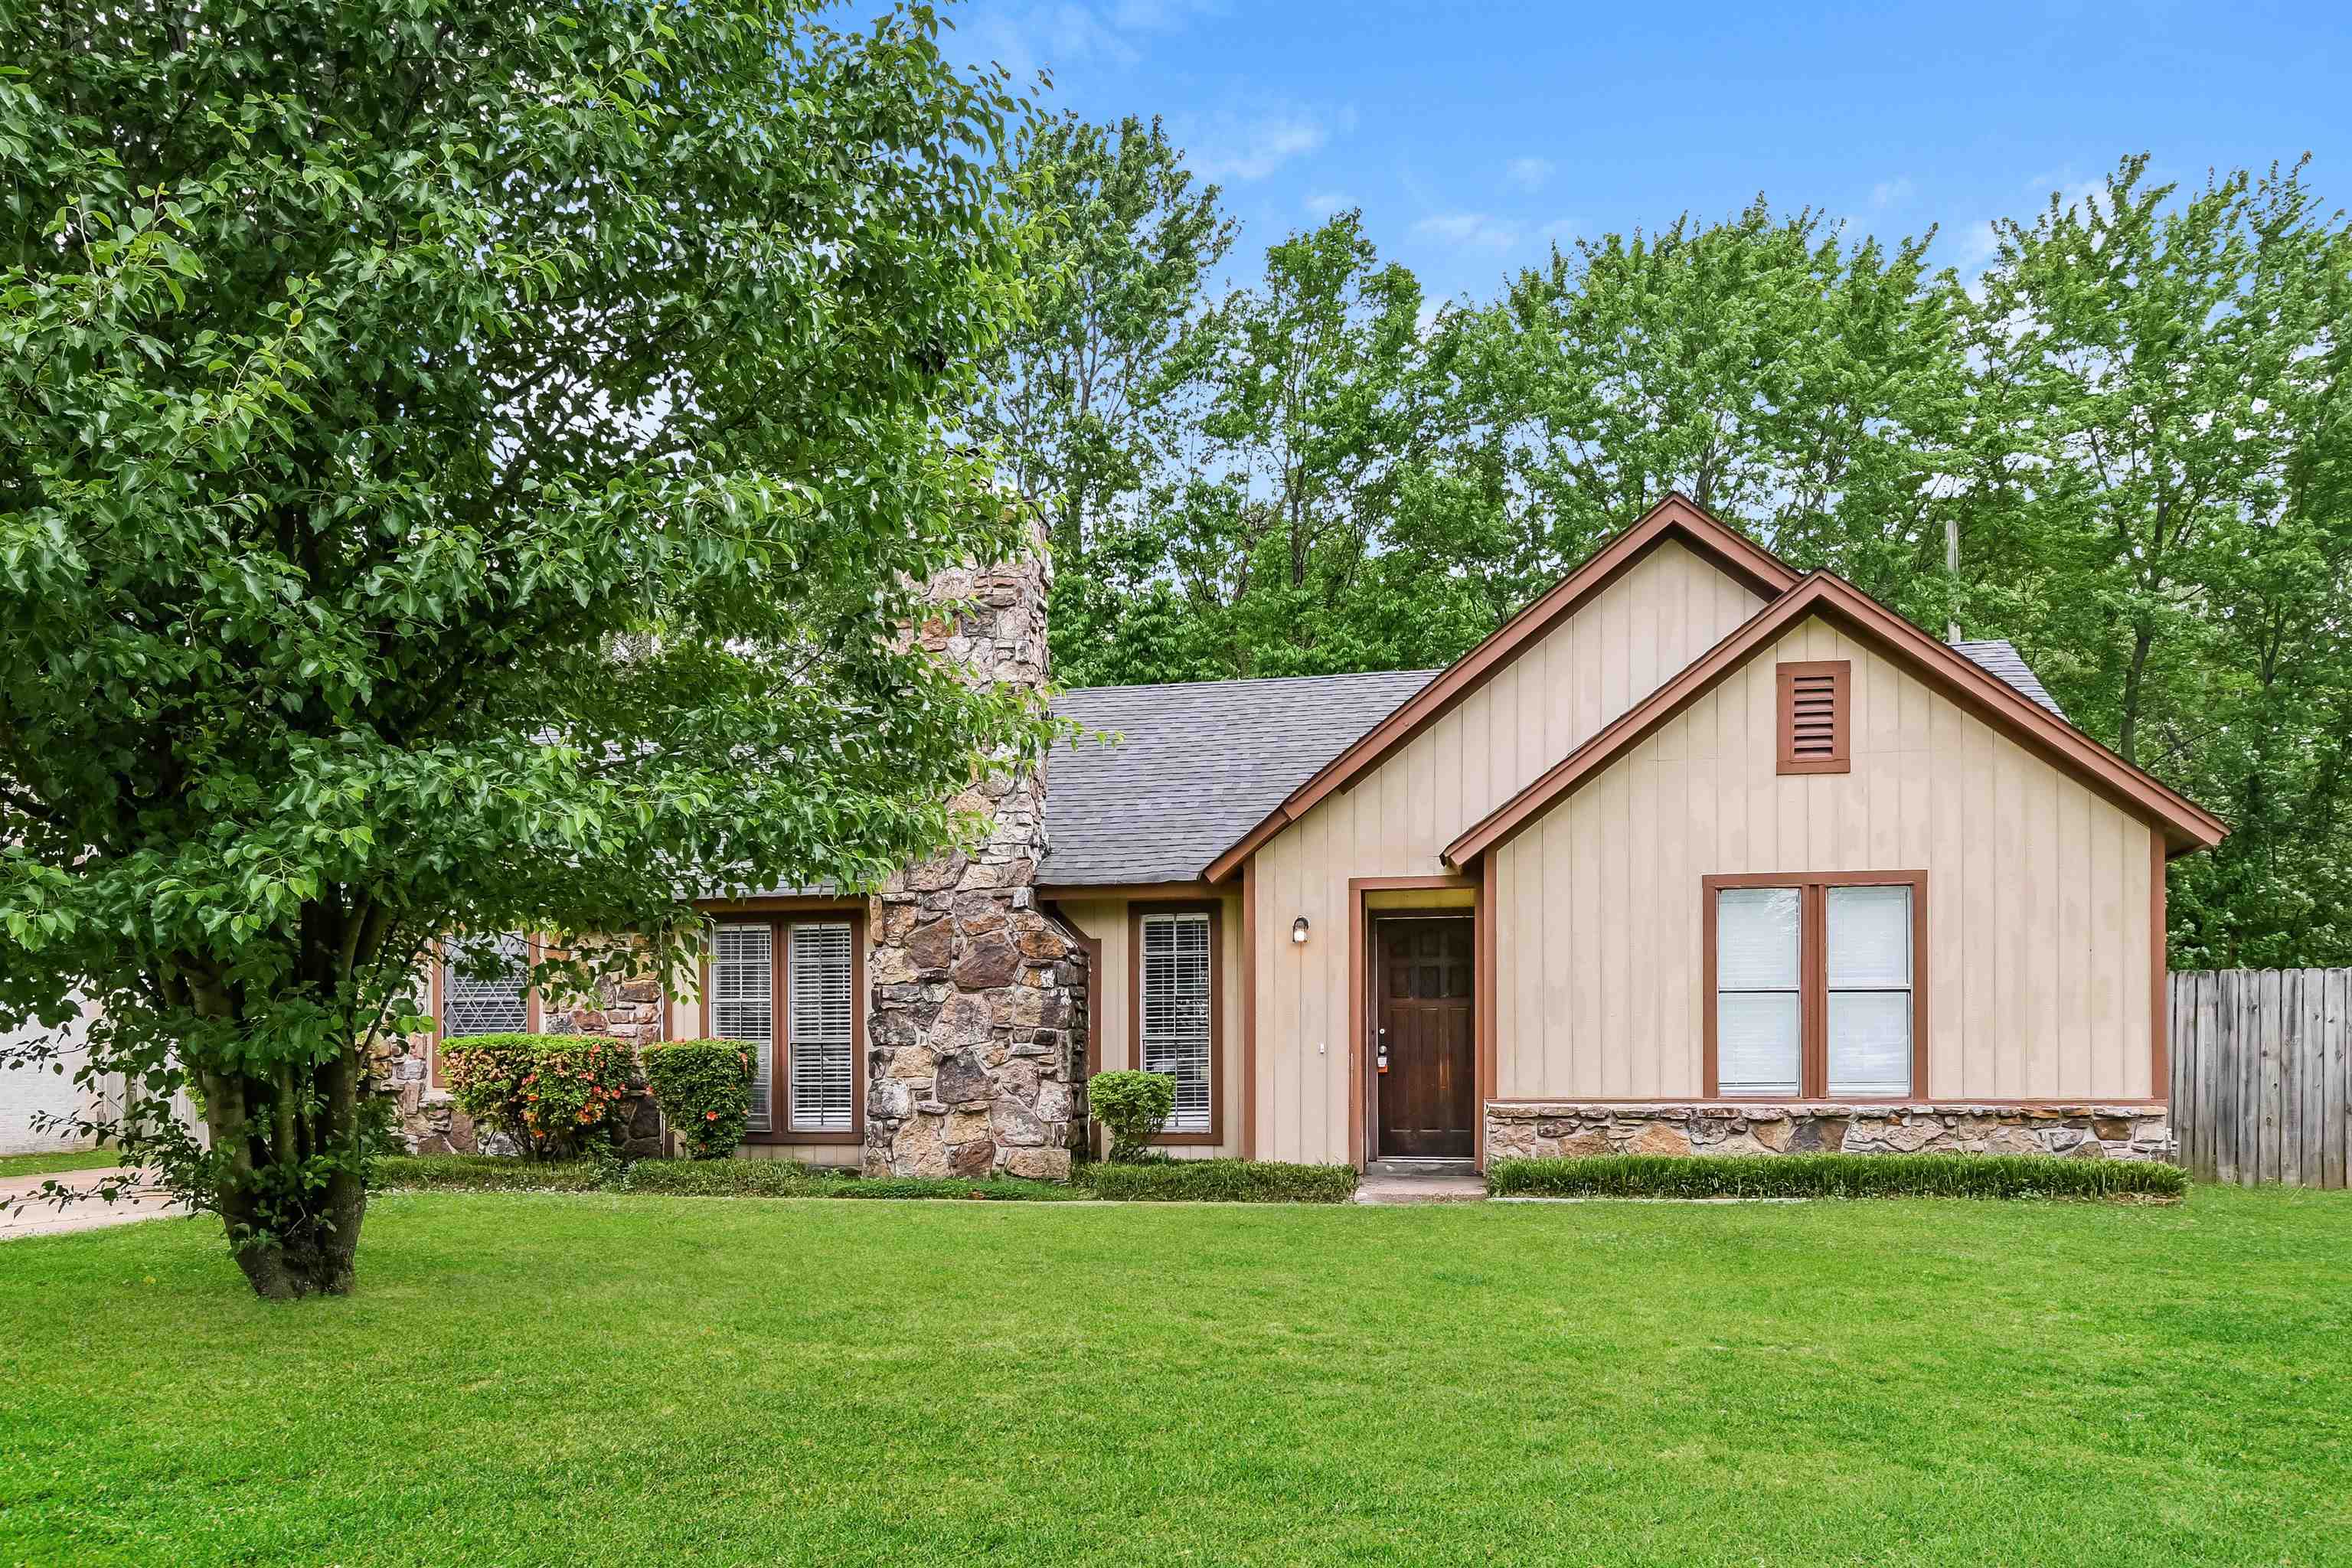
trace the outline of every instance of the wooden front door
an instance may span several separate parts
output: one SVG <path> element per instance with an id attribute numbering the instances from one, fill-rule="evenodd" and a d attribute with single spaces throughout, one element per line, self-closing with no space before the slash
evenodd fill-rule
<path id="1" fill-rule="evenodd" d="M 1474 921 L 1466 917 L 1376 918 L 1373 926 L 1376 952 L 1374 1063 L 1378 1085 L 1377 1155 L 1469 1158 L 1474 1155 L 1475 1100 L 1473 1012 Z"/>

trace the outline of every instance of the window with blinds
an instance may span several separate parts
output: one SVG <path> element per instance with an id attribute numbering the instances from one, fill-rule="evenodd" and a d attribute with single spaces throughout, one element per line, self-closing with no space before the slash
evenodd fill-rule
<path id="1" fill-rule="evenodd" d="M 440 1033 L 446 1038 L 525 1031 L 529 1026 L 529 943 L 520 933 L 505 933 L 495 937 L 454 944 L 446 951 L 442 972 Z"/>
<path id="2" fill-rule="evenodd" d="M 750 1094 L 748 1131 L 761 1133 L 772 1132 L 773 977 L 773 928 L 768 923 L 719 925 L 714 933 L 710 963 L 709 1036 L 741 1042 L 751 1047 L 755 1070 Z"/>
<path id="3" fill-rule="evenodd" d="M 1712 982 L 1707 1094 L 1747 1097 L 1899 1099 L 1924 1091 L 1918 963 L 1925 872 L 1816 873 L 1708 879 L 1708 963 Z"/>
<path id="4" fill-rule="evenodd" d="M 1145 1071 L 1168 1074 L 1175 1078 L 1175 1105 L 1167 1131 L 1206 1134 L 1212 1128 L 1212 1047 L 1211 923 L 1206 912 L 1144 915 L 1140 922 L 1139 1001 L 1142 1067 Z"/>
<path id="5" fill-rule="evenodd" d="M 1723 889 L 1717 896 L 1717 1092 L 1729 1095 L 1801 1095 L 1802 1059 L 1801 890 L 1797 887 Z"/>
<path id="6" fill-rule="evenodd" d="M 1891 886 L 1831 886 L 1825 889 L 1825 1081 L 1831 1097 L 1903 1097 L 1911 1093 L 1913 999 L 1912 888 Z"/>
<path id="7" fill-rule="evenodd" d="M 1780 709 L 1778 769 L 1780 774 L 1850 772 L 1850 660 L 1787 663 L 1777 666 Z"/>
<path id="8" fill-rule="evenodd" d="M 846 921 L 793 924 L 789 932 L 789 1002 L 787 1022 L 791 1127 L 793 1131 L 850 1131 L 853 1128 L 855 1084 L 852 928 Z"/>

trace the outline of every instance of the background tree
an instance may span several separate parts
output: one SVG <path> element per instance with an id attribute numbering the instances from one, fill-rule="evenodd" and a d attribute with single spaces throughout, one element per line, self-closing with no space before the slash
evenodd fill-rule
<path id="1" fill-rule="evenodd" d="M 1988 474 L 1983 547 L 1971 552 L 1998 634 L 2017 636 L 2079 724 L 2223 815 L 2236 830 L 2221 850 L 2176 870 L 2175 950 L 2188 963 L 2347 962 L 2352 933 L 2335 914 L 2352 844 L 2338 824 L 2347 730 L 2345 619 L 2352 527 L 2344 484 L 2347 419 L 2344 331 L 2351 247 L 2340 216 L 2325 217 L 2296 169 L 2213 177 L 2181 201 L 2174 185 L 2147 182 L 2143 156 L 2126 159 L 2090 201 L 2052 204 L 2034 223 L 2004 222 L 1974 327 L 1980 398 L 1998 416 L 1979 422 L 1979 472 Z"/>
<path id="2" fill-rule="evenodd" d="M 1948 469 L 1965 389 L 1958 289 L 1927 270 L 1928 237 L 1853 243 L 1812 210 L 1777 219 L 1760 198 L 1732 222 L 1698 225 L 1686 216 L 1653 237 L 1604 235 L 1519 276 L 1496 304 L 1463 312 L 1449 322 L 1449 467 L 1486 502 L 1511 564 L 1506 616 L 1669 490 L 1679 489 L 1805 564 L 1833 564 L 1871 590 L 1896 598 L 1943 550 L 1930 479 Z"/>
<path id="3" fill-rule="evenodd" d="M 202 1089 L 210 1151 L 156 1129 L 125 1141 L 225 1223 L 239 1265 L 266 1297 L 350 1289 L 364 1198 L 368 1041 L 416 1022 L 413 981 L 433 939 L 456 930 L 638 932 L 664 966 L 688 956 L 691 889 L 873 881 L 951 836 L 947 800 L 982 752 L 1018 763 L 1048 732 L 1031 701 L 973 689 L 893 636 L 929 572 L 1013 543 L 987 456 L 956 431 L 978 361 L 1015 310 L 1023 259 L 999 197 L 1010 98 L 1000 78 L 950 69 L 920 7 L 840 34 L 789 2 L 544 12 L 480 0 L 299 0 L 229 17 L 194 5 L 130 10 L 68 2 L 8 13 L 0 121 L 10 232 L 0 330 L 0 1026 L 65 1017 L 76 984 L 102 1005 L 93 1067 Z M 646 960 L 580 938 L 538 978 L 560 989 Z"/>
<path id="4" fill-rule="evenodd" d="M 1444 607 L 1448 584 L 1424 575 L 1397 550 L 1399 501 L 1423 432 L 1421 288 L 1406 268 L 1381 262 L 1354 211 L 1269 247 L 1261 286 L 1234 291 L 1188 331 L 1179 362 L 1189 376 L 1182 394 L 1198 399 L 1168 479 L 1148 498 L 1147 539 L 1126 561 L 1151 612 L 1182 605 L 1198 632 L 1186 645 L 1192 667 L 1160 678 L 1303 674 L 1416 665 L 1457 641 Z M 1123 626 L 1105 652 L 1111 659 L 1132 652 Z"/>
<path id="5" fill-rule="evenodd" d="M 1159 121 L 1096 125 L 1065 115 L 1032 122 L 1022 136 L 1015 200 L 1036 231 L 1030 306 L 988 368 L 972 422 L 977 432 L 994 439 L 1011 485 L 1040 509 L 1049 530 L 1057 567 L 1050 636 L 1063 674 L 1087 669 L 1104 622 L 1117 617 L 1106 585 L 1122 576 L 1141 497 L 1160 479 L 1185 413 L 1173 359 L 1184 328 L 1205 302 L 1209 279 L 1231 247 L 1237 226 L 1221 212 L 1219 187 L 1197 184 Z"/>

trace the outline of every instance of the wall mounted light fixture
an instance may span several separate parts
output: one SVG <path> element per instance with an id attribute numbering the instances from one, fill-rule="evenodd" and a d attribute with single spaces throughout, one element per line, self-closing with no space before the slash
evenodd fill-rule
<path id="1" fill-rule="evenodd" d="M 1296 919 L 1291 929 L 1291 939 L 1295 944 L 1304 944 L 1307 939 L 1309 929 L 1309 922 L 1303 914 Z"/>

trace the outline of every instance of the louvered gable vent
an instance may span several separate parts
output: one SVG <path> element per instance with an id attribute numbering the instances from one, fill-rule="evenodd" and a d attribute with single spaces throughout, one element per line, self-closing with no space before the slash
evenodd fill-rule
<path id="1" fill-rule="evenodd" d="M 1778 666 L 1779 722 L 1778 773 L 1784 774 L 1850 772 L 1850 660 L 1785 663 Z"/>

